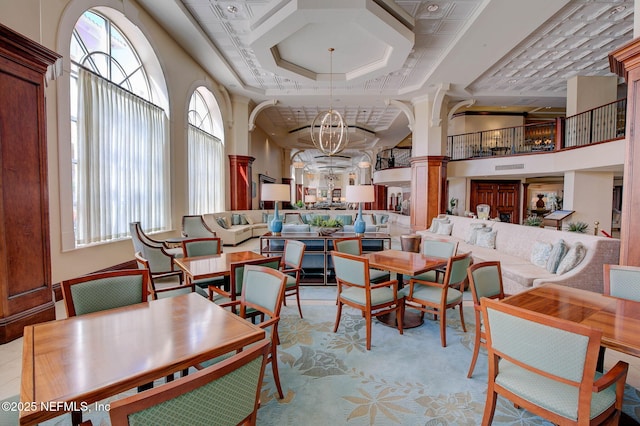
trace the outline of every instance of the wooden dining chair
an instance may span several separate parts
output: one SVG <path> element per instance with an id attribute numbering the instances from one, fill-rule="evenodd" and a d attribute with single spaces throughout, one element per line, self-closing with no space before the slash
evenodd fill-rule
<path id="1" fill-rule="evenodd" d="M 640 267 L 636 266 L 623 265 L 603 264 L 604 294 L 629 300 L 640 301 Z"/>
<path id="2" fill-rule="evenodd" d="M 157 278 L 173 276 L 178 276 L 182 280 L 182 271 L 174 265 L 174 258 L 178 257 L 182 257 L 182 248 L 170 248 L 162 242 L 150 239 L 143 231 L 139 222 L 132 222 L 130 225 L 130 231 L 134 248 L 134 253 L 141 253 L 142 257 L 149 262 L 149 270 L 153 278 Z"/>
<path id="3" fill-rule="evenodd" d="M 68 317 L 90 313 L 145 302 L 151 285 L 149 272 L 145 269 L 134 269 L 130 270 L 119 270 L 100 272 L 62 281 L 61 286 L 64 303 Z"/>
<path id="4" fill-rule="evenodd" d="M 286 297 L 288 296 L 295 295 L 300 317 L 303 318 L 300 300 L 299 285 L 302 272 L 302 264 L 306 247 L 306 244 L 300 241 L 288 239 L 285 242 L 281 263 L 280 270 L 287 275 L 287 279 L 285 292 L 285 296 L 283 300 L 284 305 L 286 306 Z"/>
<path id="5" fill-rule="evenodd" d="M 361 256 L 363 254 L 362 241 L 362 237 L 346 237 L 344 238 L 338 238 L 333 240 L 334 250 L 344 253 Z M 384 271 L 373 268 L 371 268 L 369 272 L 369 277 L 372 283 L 385 282 L 390 280 L 390 275 L 388 271 Z"/>
<path id="6" fill-rule="evenodd" d="M 170 297 L 172 297 L 192 292 L 196 292 L 204 297 L 208 297 L 207 291 L 199 287 L 193 282 L 187 286 L 184 281 L 179 281 L 177 284 L 173 283 L 160 283 L 164 278 L 155 278 L 150 273 L 150 282 L 149 293 L 153 300 Z M 141 253 L 135 253 L 135 258 L 138 265 L 139 269 L 150 271 L 150 265 L 148 260 L 143 257 Z"/>
<path id="7" fill-rule="evenodd" d="M 425 313 L 430 313 L 439 318 L 440 324 L 441 345 L 446 348 L 446 310 L 459 307 L 462 328 L 466 332 L 463 313 L 463 289 L 467 276 L 467 269 L 472 261 L 470 252 L 450 257 L 448 261 L 442 282 L 411 278 L 408 285 L 399 291 L 400 297 L 404 296 L 405 308 L 410 307 L 421 311 L 423 317 Z"/>
<path id="8" fill-rule="evenodd" d="M 195 238 L 189 238 L 182 241 L 182 245 L 183 257 L 192 257 L 212 255 L 223 253 L 221 238 L 217 237 L 197 237 Z"/>
<path id="9" fill-rule="evenodd" d="M 190 238 L 209 238 L 216 237 L 216 232 L 211 229 L 206 223 L 202 215 L 184 215 L 182 218 L 182 236 Z"/>
<path id="10" fill-rule="evenodd" d="M 458 245 L 458 241 L 453 241 L 434 239 L 424 239 L 421 244 L 421 253 L 426 256 L 445 258 L 447 259 L 457 254 Z M 431 270 L 410 278 L 426 281 L 440 281 L 444 276 L 444 268 L 437 268 L 439 269 Z"/>
<path id="11" fill-rule="evenodd" d="M 141 424 L 158 425 L 171 425 L 196 424 L 207 425 L 211 424 L 224 425 L 255 425 L 266 364 L 270 353 L 271 343 L 266 339 L 226 359 L 171 383 L 131 396 L 110 403 L 109 416 L 113 425 Z"/>
<path id="12" fill-rule="evenodd" d="M 275 268 L 252 264 L 243 266 L 242 289 L 240 299 L 220 304 L 220 306 L 227 307 L 239 308 L 239 317 L 248 318 L 256 313 L 260 314 L 262 321 L 256 325 L 268 332 L 271 343 L 271 349 L 267 362 L 271 363 L 274 380 L 280 399 L 284 398 L 279 376 L 277 351 L 277 347 L 279 343 L 278 328 L 280 313 L 283 303 L 287 278 L 285 274 Z"/>
<path id="13" fill-rule="evenodd" d="M 398 290 L 398 280 L 391 280 L 380 283 L 371 283 L 369 263 L 366 257 L 335 251 L 331 252 L 334 264 L 338 290 L 338 305 L 334 330 L 334 334 L 339 326 L 343 304 L 362 311 L 366 322 L 366 346 L 367 350 L 371 349 L 372 318 L 377 316 L 395 312 L 397 319 L 397 326 L 400 334 L 403 334 L 403 322 L 404 306 Z"/>
<path id="14" fill-rule="evenodd" d="M 516 405 L 559 425 L 578 425 L 617 424 L 622 408 L 624 388 L 629 364 L 620 361 L 604 375 L 596 374 L 596 367 L 602 331 L 585 325 L 528 310 L 484 297 L 481 303 L 486 332 L 489 369 L 487 396 L 482 424 L 490 425 L 493 419 L 498 395 L 510 400 Z"/>
<path id="15" fill-rule="evenodd" d="M 474 349 L 467 377 L 471 379 L 477 360 L 480 347 L 486 347 L 486 336 L 481 313 L 481 306 L 480 301 L 483 297 L 501 300 L 505 297 L 501 269 L 500 261 L 488 261 L 470 265 L 467 270 L 467 275 L 474 305 L 475 323 L 475 332 Z"/>

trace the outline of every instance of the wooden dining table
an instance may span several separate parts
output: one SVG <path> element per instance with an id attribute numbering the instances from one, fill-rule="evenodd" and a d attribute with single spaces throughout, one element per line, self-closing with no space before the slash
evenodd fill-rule
<path id="1" fill-rule="evenodd" d="M 103 399 L 137 387 L 264 339 L 265 331 L 209 301 L 196 293 L 182 295 L 74 317 L 66 319 L 26 326 L 24 332 L 19 425 L 33 425 L 72 411 L 83 411 L 88 408 L 105 411 L 109 407 L 97 404 Z"/>
<path id="2" fill-rule="evenodd" d="M 593 327 L 602 330 L 601 346 L 608 348 L 636 357 L 640 357 L 640 302 L 617 298 L 581 289 L 548 283 L 528 290 L 503 299 L 503 302 L 533 311 Z"/>
<path id="3" fill-rule="evenodd" d="M 400 289 L 404 284 L 403 279 L 403 275 L 413 276 L 446 266 L 448 259 L 444 258 L 424 255 L 420 253 L 396 250 L 393 249 L 363 254 L 369 261 L 369 267 L 394 272 Z M 403 321 L 403 328 L 413 328 L 422 325 L 422 315 L 418 313 L 407 311 L 405 310 Z M 395 313 L 378 316 L 379 320 L 385 324 L 395 327 L 397 323 Z"/>
<path id="4" fill-rule="evenodd" d="M 196 280 L 218 277 L 229 277 L 232 263 L 240 262 L 259 259 L 265 259 L 264 255 L 250 251 L 240 251 L 238 252 L 224 252 L 219 254 L 194 257 L 174 258 L 174 264 L 183 271 L 187 285 Z"/>

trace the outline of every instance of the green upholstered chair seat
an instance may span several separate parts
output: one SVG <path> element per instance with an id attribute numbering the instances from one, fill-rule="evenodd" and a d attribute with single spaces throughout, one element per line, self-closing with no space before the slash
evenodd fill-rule
<path id="1" fill-rule="evenodd" d="M 291 288 L 296 286 L 297 284 L 296 277 L 291 275 L 287 275 L 286 286 L 286 288 Z"/>
<path id="2" fill-rule="evenodd" d="M 169 254 L 174 256 L 177 258 L 181 258 L 183 257 L 183 253 L 182 248 L 178 247 L 179 248 L 169 248 L 164 250 Z"/>
<path id="3" fill-rule="evenodd" d="M 394 300 L 394 293 L 392 289 L 388 287 L 384 287 L 371 290 L 371 302 L 372 306 L 390 302 Z M 341 296 L 345 299 L 360 305 L 366 305 L 366 293 L 364 288 L 356 287 L 350 287 L 342 291 Z"/>
<path id="4" fill-rule="evenodd" d="M 218 277 L 216 278 L 207 278 L 198 280 L 194 280 L 193 283 L 198 287 L 202 288 L 207 289 L 209 285 L 214 285 L 218 287 L 223 287 L 225 283 L 225 279 L 222 277 Z"/>
<path id="5" fill-rule="evenodd" d="M 533 373 L 502 359 L 499 364 L 499 372 L 495 383 L 501 386 L 531 402 L 569 419 L 577 420 L 578 394 L 577 388 Z M 591 418 L 596 417 L 616 402 L 615 384 L 598 393 L 592 393 Z M 596 380 L 600 377 L 601 373 L 596 373 Z"/>
<path id="6" fill-rule="evenodd" d="M 417 284 L 414 287 L 413 298 L 426 301 L 437 304 L 440 303 L 442 296 L 442 291 L 439 287 L 435 287 Z M 464 296 L 459 290 L 450 287 L 448 290 L 446 303 L 447 305 L 458 302 Z M 407 286 L 399 291 L 399 295 L 408 297 L 411 287 Z"/>

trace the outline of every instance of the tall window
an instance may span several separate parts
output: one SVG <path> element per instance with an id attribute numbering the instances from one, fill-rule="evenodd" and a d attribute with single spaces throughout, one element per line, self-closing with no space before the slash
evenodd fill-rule
<path id="1" fill-rule="evenodd" d="M 224 207 L 224 148 L 222 140 L 222 129 L 219 111 L 214 98 L 210 91 L 203 87 L 199 87 L 194 92 L 190 100 L 188 116 L 189 127 L 188 134 L 189 203 L 189 214 L 202 214 L 222 211 Z"/>
<path id="2" fill-rule="evenodd" d="M 110 20 L 94 11 L 86 11 L 76 23 L 71 42 L 71 105 L 72 149 L 75 233 L 76 246 L 114 240 L 128 236 L 130 221 L 140 221 L 147 232 L 168 229 L 170 225 L 169 161 L 167 121 L 165 111 L 152 103 L 152 91 L 142 62 L 125 35 Z"/>

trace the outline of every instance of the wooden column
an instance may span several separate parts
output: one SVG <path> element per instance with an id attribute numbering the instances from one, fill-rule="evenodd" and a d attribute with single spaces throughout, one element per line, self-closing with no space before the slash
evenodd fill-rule
<path id="1" fill-rule="evenodd" d="M 414 230 L 422 230 L 428 228 L 433 218 L 440 214 L 445 212 L 448 205 L 446 189 L 447 166 L 449 158 L 445 156 L 425 156 L 421 157 L 414 157 L 411 161 L 412 174 L 411 179 L 411 192 L 412 196 L 411 205 L 411 225 Z"/>
<path id="2" fill-rule="evenodd" d="M 640 190 L 634 190 L 640 187 L 640 132 L 634 130 L 640 125 L 640 91 L 639 87 L 640 81 L 640 37 L 620 48 L 609 55 L 610 69 L 615 73 L 625 78 L 628 87 L 627 100 L 626 149 L 623 183 L 622 209 L 620 235 L 621 244 L 620 253 L 620 265 L 640 266 L 640 246 L 637 242 L 640 237 Z M 638 172 L 634 171 L 637 164 Z"/>
<path id="3" fill-rule="evenodd" d="M 45 76 L 54 76 L 53 65 L 61 62 L 61 56 L 0 24 L 0 91 L 2 99 L 0 103 L 0 317 L 0 345 L 22 336 L 24 326 L 55 319 L 55 307 L 52 295 L 47 170 L 46 114 L 45 109 Z"/>
<path id="4" fill-rule="evenodd" d="M 239 155 L 229 155 L 230 167 L 230 183 L 229 187 L 230 193 L 230 210 L 250 210 L 252 207 L 252 200 L 251 196 L 252 186 L 252 163 L 255 159 L 254 157 Z"/>

